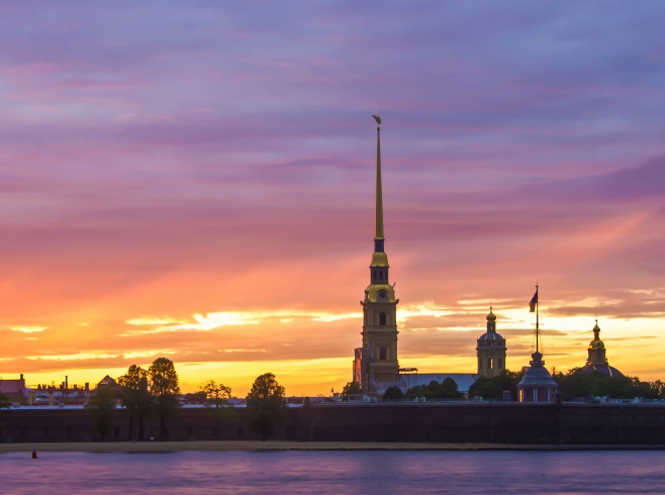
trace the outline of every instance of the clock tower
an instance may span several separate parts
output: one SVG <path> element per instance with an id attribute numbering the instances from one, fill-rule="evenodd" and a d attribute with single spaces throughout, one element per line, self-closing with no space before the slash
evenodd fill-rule
<path id="1" fill-rule="evenodd" d="M 363 308 L 363 312 L 362 347 L 355 349 L 354 370 L 354 381 L 358 382 L 366 393 L 383 393 L 387 388 L 398 384 L 399 367 L 397 353 L 397 336 L 396 307 L 399 301 L 395 296 L 394 289 L 389 280 L 389 264 L 384 248 L 384 241 L 381 165 L 380 140 L 381 117 L 374 116 L 377 123 L 376 197 L 374 250 L 370 266 L 370 285 L 365 289 L 364 300 L 360 302 Z"/>

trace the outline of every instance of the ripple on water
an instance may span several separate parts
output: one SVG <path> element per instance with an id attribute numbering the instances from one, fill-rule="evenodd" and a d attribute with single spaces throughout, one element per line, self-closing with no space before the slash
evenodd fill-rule
<path id="1" fill-rule="evenodd" d="M 339 495 L 349 493 L 527 493 L 540 492 L 563 493 L 665 493 L 665 453 L 660 451 L 593 451 L 571 452 L 527 451 L 270 451 L 266 452 L 213 452 L 127 453 L 41 453 L 37 460 L 32 460 L 29 453 L 12 453 L 0 455 L 0 492 L 21 494 L 74 493 L 100 494 L 121 493 L 263 493 L 329 493 Z"/>

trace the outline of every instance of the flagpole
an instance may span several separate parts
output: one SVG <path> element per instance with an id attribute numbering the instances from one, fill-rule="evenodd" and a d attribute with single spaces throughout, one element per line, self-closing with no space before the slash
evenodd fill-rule
<path id="1" fill-rule="evenodd" d="M 536 290 L 537 288 L 536 295 L 537 293 L 536 304 L 536 353 L 540 352 L 539 351 L 539 285 L 536 285 Z"/>

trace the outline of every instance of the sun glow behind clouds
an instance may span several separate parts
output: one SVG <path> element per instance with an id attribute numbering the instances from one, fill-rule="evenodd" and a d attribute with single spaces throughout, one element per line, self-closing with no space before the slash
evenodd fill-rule
<path id="1" fill-rule="evenodd" d="M 274 319 L 286 324 L 299 319 L 309 319 L 313 321 L 328 322 L 357 318 L 361 316 L 360 312 L 350 313 L 333 313 L 317 311 L 285 310 L 272 311 L 224 312 L 212 312 L 205 315 L 195 313 L 192 317 L 196 322 L 184 322 L 169 318 L 160 318 L 144 317 L 127 320 L 126 323 L 135 326 L 156 327 L 146 330 L 129 331 L 128 334 L 139 333 L 171 332 L 181 330 L 193 330 L 206 331 L 225 326 L 255 325 L 264 320 Z M 421 316 L 439 317 L 448 316 L 458 313 L 451 308 L 446 308 L 427 303 L 412 305 L 408 305 L 398 310 L 397 317 L 398 321 L 402 322 L 412 317 Z"/>
<path id="2" fill-rule="evenodd" d="M 408 305 L 403 308 L 398 309 L 397 314 L 397 318 L 398 322 L 403 322 L 410 318 L 418 316 L 440 317 L 449 316 L 456 313 L 449 308 L 445 308 L 442 306 L 437 306 L 430 303 L 425 303 L 423 304 Z"/>
<path id="3" fill-rule="evenodd" d="M 24 326 L 14 326 L 10 327 L 10 331 L 25 333 L 37 333 L 42 332 L 48 328 L 48 327 L 25 326 Z"/>
<path id="4" fill-rule="evenodd" d="M 127 324 L 138 326 L 149 325 L 159 325 L 172 324 L 183 323 L 176 320 L 169 318 L 155 318 L 144 317 L 140 318 L 132 319 L 126 321 Z"/>
<path id="5" fill-rule="evenodd" d="M 286 324 L 298 319 L 309 319 L 313 321 L 328 322 L 360 317 L 358 313 L 346 313 L 338 314 L 323 312 L 311 312 L 295 310 L 281 310 L 277 311 L 220 312 L 209 313 L 205 315 L 195 313 L 192 317 L 195 322 L 183 322 L 168 318 L 159 318 L 143 317 L 129 320 L 125 323 L 135 326 L 145 326 L 154 328 L 135 330 L 129 330 L 121 335 L 128 336 L 143 333 L 175 332 L 181 330 L 208 331 L 225 326 L 258 325 L 261 321 L 274 319 Z"/>
<path id="6" fill-rule="evenodd" d="M 26 359 L 31 360 L 62 361 L 75 361 L 99 359 L 112 359 L 116 358 L 129 359 L 143 359 L 161 356 L 173 355 L 178 353 L 178 351 L 167 349 L 153 350 L 138 351 L 123 353 L 111 353 L 103 351 L 93 351 L 70 354 L 52 355 L 47 354 L 39 356 L 26 356 Z"/>

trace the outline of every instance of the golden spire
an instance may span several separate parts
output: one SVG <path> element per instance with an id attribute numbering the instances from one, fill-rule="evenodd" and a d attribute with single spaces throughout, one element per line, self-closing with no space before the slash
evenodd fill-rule
<path id="1" fill-rule="evenodd" d="M 376 183 L 376 197 L 375 240 L 384 240 L 383 215 L 382 190 L 381 169 L 380 137 L 380 128 L 381 124 L 380 111 L 378 114 L 373 116 L 377 123 L 377 160 Z"/>

